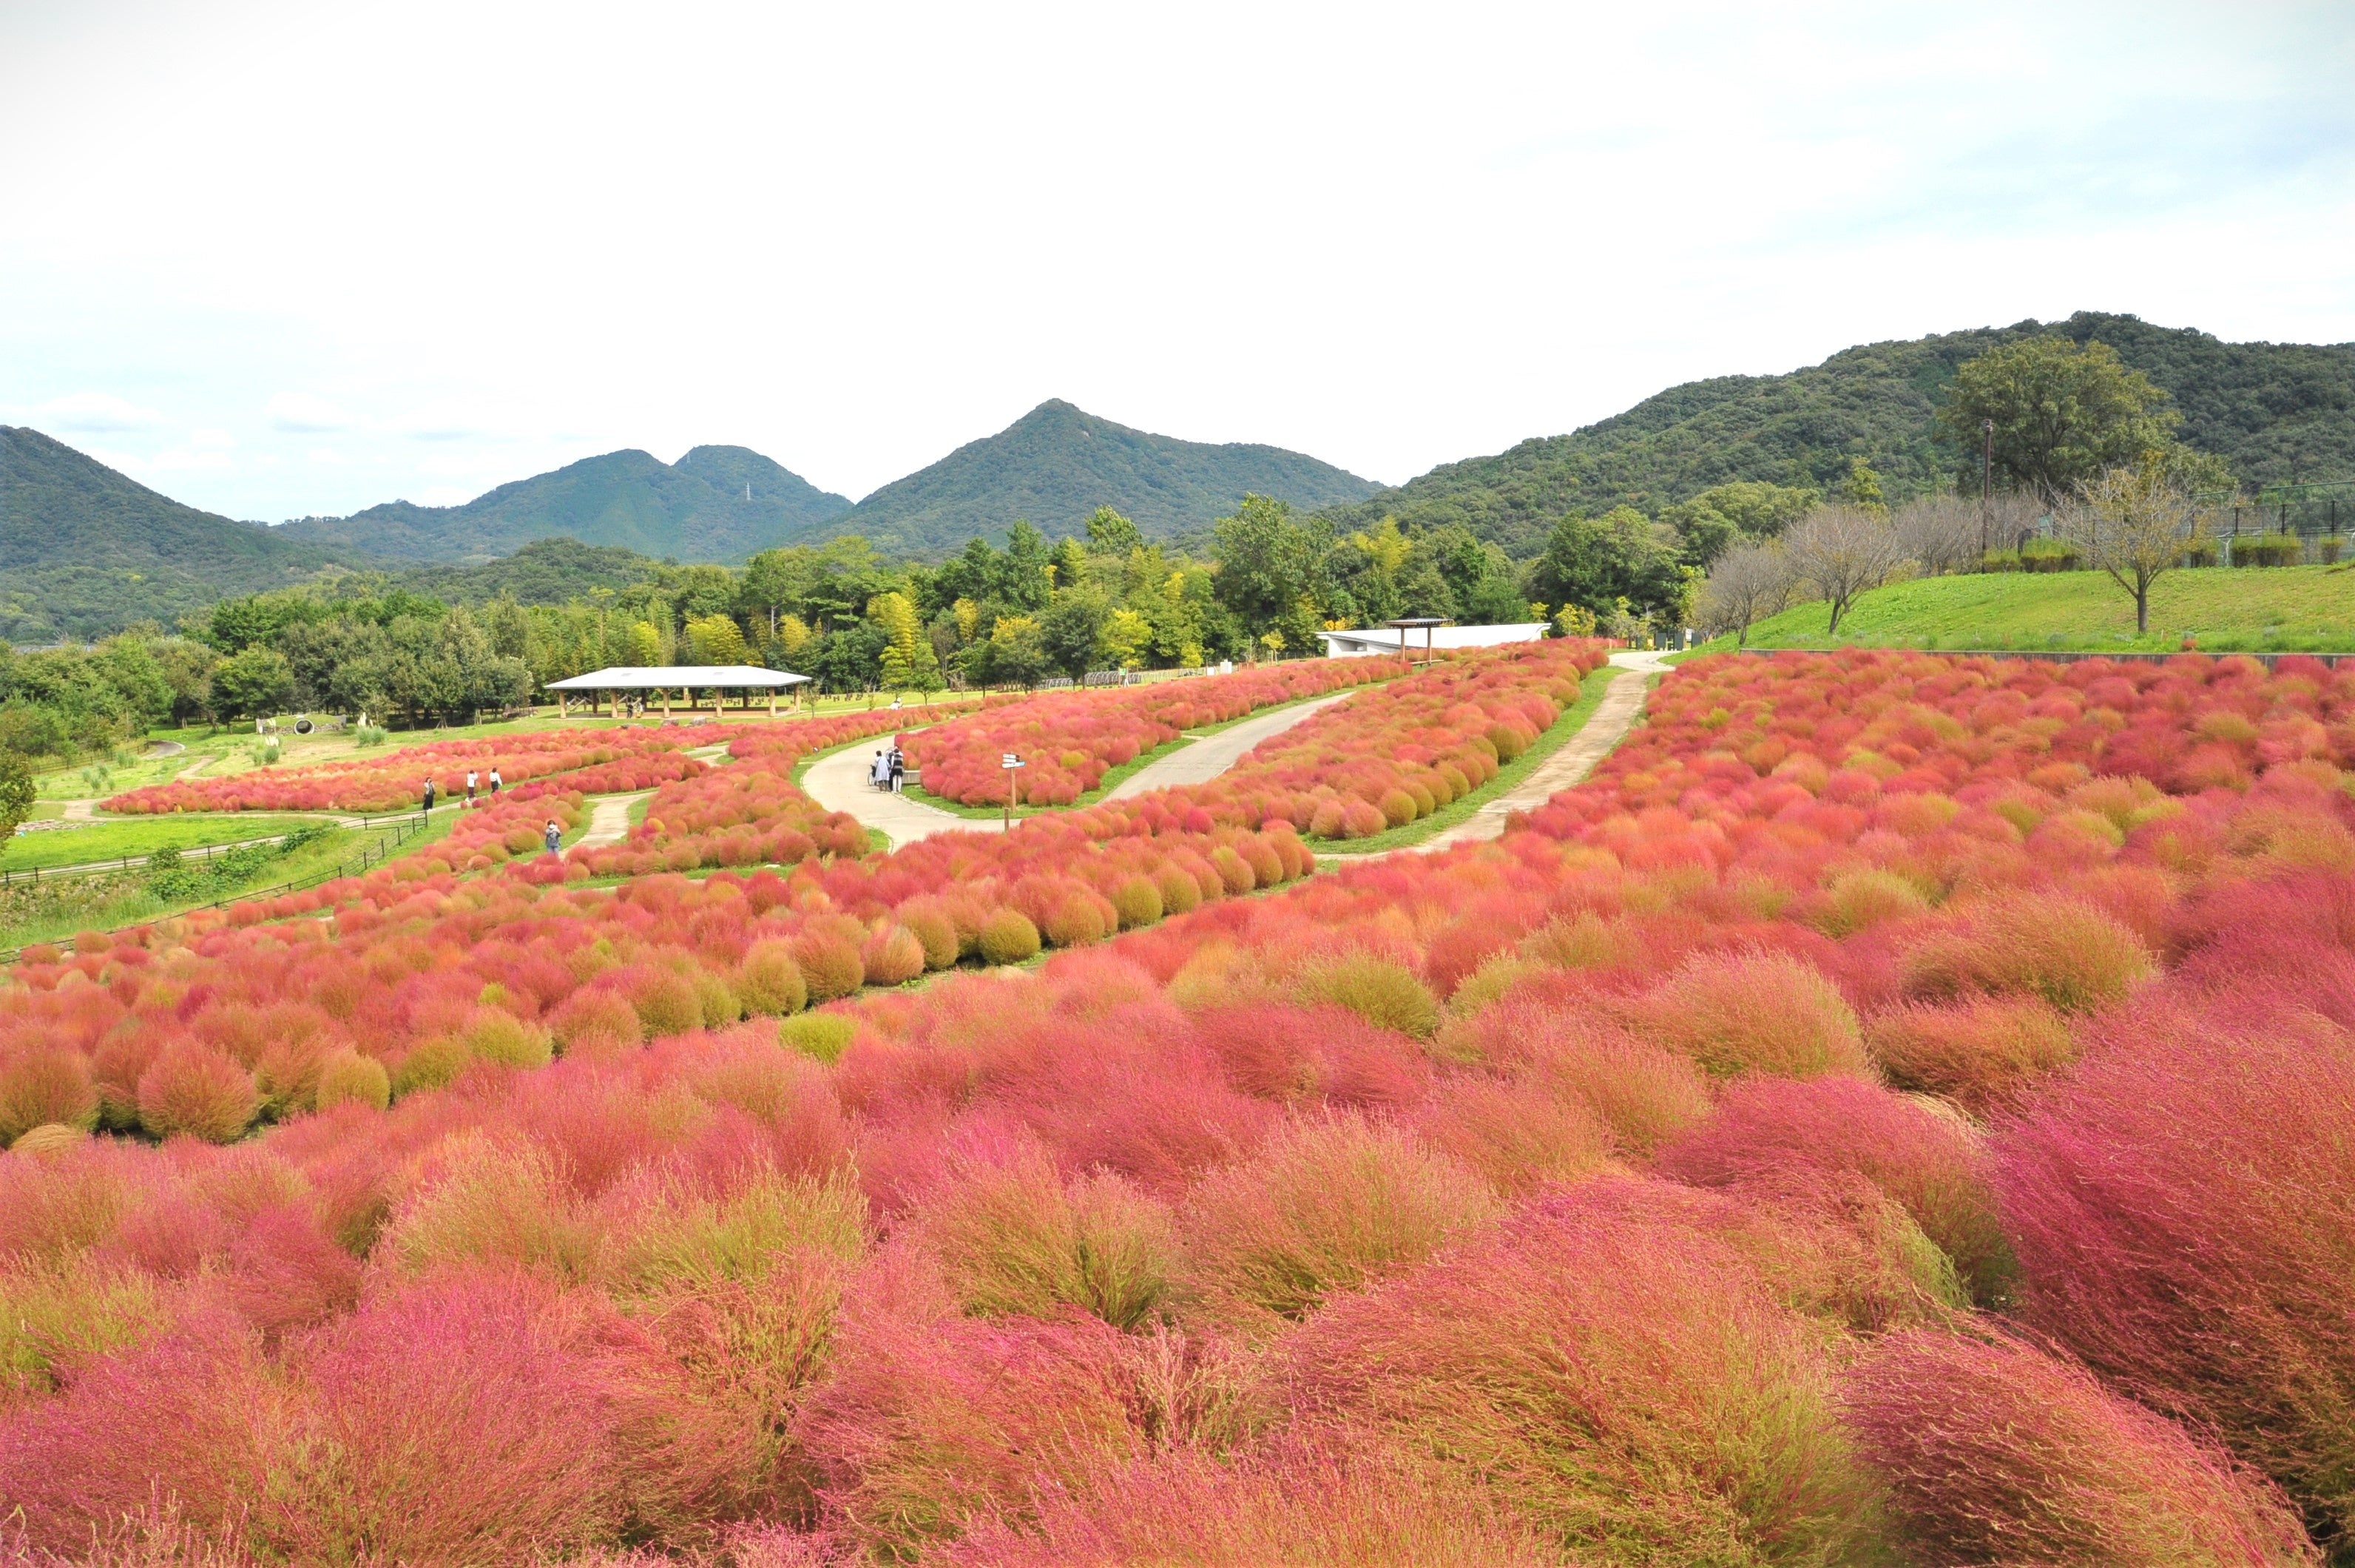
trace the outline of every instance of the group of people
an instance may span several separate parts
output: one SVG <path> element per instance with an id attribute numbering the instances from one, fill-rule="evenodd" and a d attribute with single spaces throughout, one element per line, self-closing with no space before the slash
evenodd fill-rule
<path id="1" fill-rule="evenodd" d="M 465 775 L 464 787 L 468 805 L 475 803 L 483 780 L 478 771 L 470 769 Z M 438 786 L 435 779 L 430 775 L 424 781 L 421 793 L 423 812 L 430 814 L 436 802 Z M 488 771 L 487 784 L 489 795 L 496 796 L 503 787 L 503 780 L 499 769 L 495 765 Z"/>
<path id="2" fill-rule="evenodd" d="M 895 745 L 887 750 L 879 750 L 876 752 L 869 773 L 870 785 L 879 791 L 900 792 L 902 788 L 905 772 L 904 755 L 900 748 Z"/>

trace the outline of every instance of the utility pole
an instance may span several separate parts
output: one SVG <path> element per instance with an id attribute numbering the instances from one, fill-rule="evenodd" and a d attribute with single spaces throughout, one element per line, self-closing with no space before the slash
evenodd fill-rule
<path id="1" fill-rule="evenodd" d="M 1982 564 L 1988 550 L 1991 527 L 1991 481 L 1993 422 L 1991 418 L 1983 419 L 1982 538 L 1981 542 Z"/>

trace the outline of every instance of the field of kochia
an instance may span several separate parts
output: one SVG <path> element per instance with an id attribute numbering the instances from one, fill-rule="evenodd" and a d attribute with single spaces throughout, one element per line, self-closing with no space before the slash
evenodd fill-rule
<path id="1" fill-rule="evenodd" d="M 1560 641 L 1465 656 L 1350 695 L 1205 784 L 877 852 L 791 783 L 808 754 L 890 732 L 890 712 L 687 731 L 733 760 L 673 769 L 620 843 L 539 856 L 540 825 L 682 755 L 635 736 L 551 764 L 425 851 L 345 883 L 29 952 L 1 984 L 0 1533 L 29 1562 L 1114 1564 L 2318 1564 L 2355 1555 L 2355 677 L 2302 659 L 2056 664 L 1856 651 L 1688 662 L 1597 773 L 1482 844 L 1315 872 L 1320 846 L 1395 830 L 1475 792 L 1570 709 L 1601 650 Z M 954 718 L 926 741 L 945 760 L 1067 726 L 1076 782 L 1174 720 L 1117 689 Z M 291 774 L 257 808 L 315 797 Z M 1287 701 L 1263 674 L 1236 702 Z"/>

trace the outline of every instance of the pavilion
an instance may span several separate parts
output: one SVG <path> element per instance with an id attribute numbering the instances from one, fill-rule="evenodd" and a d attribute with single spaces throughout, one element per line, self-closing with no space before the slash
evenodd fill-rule
<path id="1" fill-rule="evenodd" d="M 560 717 L 570 717 L 570 696 L 574 693 L 589 694 L 591 716 L 601 716 L 601 701 L 604 695 L 617 693 L 658 693 L 665 714 L 672 712 L 672 692 L 678 692 L 688 711 L 695 711 L 694 691 L 709 688 L 713 694 L 713 713 L 720 711 L 720 694 L 730 691 L 741 693 L 743 706 L 749 709 L 751 692 L 766 690 L 770 715 L 775 715 L 777 690 L 810 681 L 810 677 L 738 664 L 734 666 L 613 667 L 548 684 L 546 688 L 559 694 Z"/>

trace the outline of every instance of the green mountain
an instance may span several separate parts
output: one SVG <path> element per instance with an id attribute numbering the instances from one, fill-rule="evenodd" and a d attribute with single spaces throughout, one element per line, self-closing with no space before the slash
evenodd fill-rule
<path id="1" fill-rule="evenodd" d="M 670 465 L 637 449 L 610 453 L 498 487 L 460 507 L 431 507 L 396 501 L 338 518 L 309 517 L 284 524 L 286 537 L 397 560 L 443 562 L 482 561 L 506 555 L 535 539 L 557 537 L 687 561 L 740 562 L 763 548 L 824 536 L 850 507 L 848 499 L 816 488 L 763 455 L 740 446 L 698 446 Z"/>
<path id="2" fill-rule="evenodd" d="M 1137 431 L 1092 415 L 1062 400 L 1048 400 L 998 434 L 978 440 L 867 496 L 829 531 L 862 534 L 888 555 L 939 559 L 977 535 L 1001 541 L 1015 519 L 1027 519 L 1051 536 L 1077 535 L 1099 506 L 1110 505 L 1131 517 L 1149 538 L 1198 533 L 1252 493 L 1282 498 L 1305 510 L 1356 501 L 1376 493 L 1376 485 L 1308 456 L 1266 445 L 1198 443 Z"/>
<path id="3" fill-rule="evenodd" d="M 261 525 L 233 520 L 175 502 L 50 437 L 30 428 L 0 426 L 0 639 L 21 645 L 101 636 L 142 619 L 170 624 L 221 598 L 286 586 L 356 560 L 350 549 L 294 540 Z"/>
<path id="4" fill-rule="evenodd" d="M 599 589 L 617 590 L 655 579 L 664 571 L 660 562 L 623 547 L 587 545 L 568 538 L 554 537 L 527 543 L 511 555 L 481 563 L 414 566 L 385 573 L 388 584 L 450 603 L 479 604 L 507 597 L 521 604 L 559 605 L 583 598 Z"/>
<path id="5" fill-rule="evenodd" d="M 1625 502 L 1650 514 L 1730 480 L 1757 480 L 1828 489 L 1862 456 L 1878 471 L 1891 499 L 1928 489 L 1953 472 L 1958 456 L 1934 442 L 1934 410 L 1958 365 L 1989 347 L 2041 333 L 2103 341 L 2173 397 L 2186 443 L 2223 458 L 2244 485 L 2355 477 L 2355 345 L 2228 344 L 2198 330 L 2160 328 L 2129 315 L 2082 313 L 2050 326 L 2034 322 L 1850 347 L 1817 365 L 1780 376 L 1716 378 L 1671 388 L 1614 417 L 1564 435 L 1528 440 L 1499 454 L 1446 464 L 1360 504 L 1327 509 L 1337 526 L 1359 528 L 1393 514 L 1404 524 L 1463 523 L 1519 559 L 1538 554 L 1554 521 L 1574 509 L 1594 515 Z"/>

